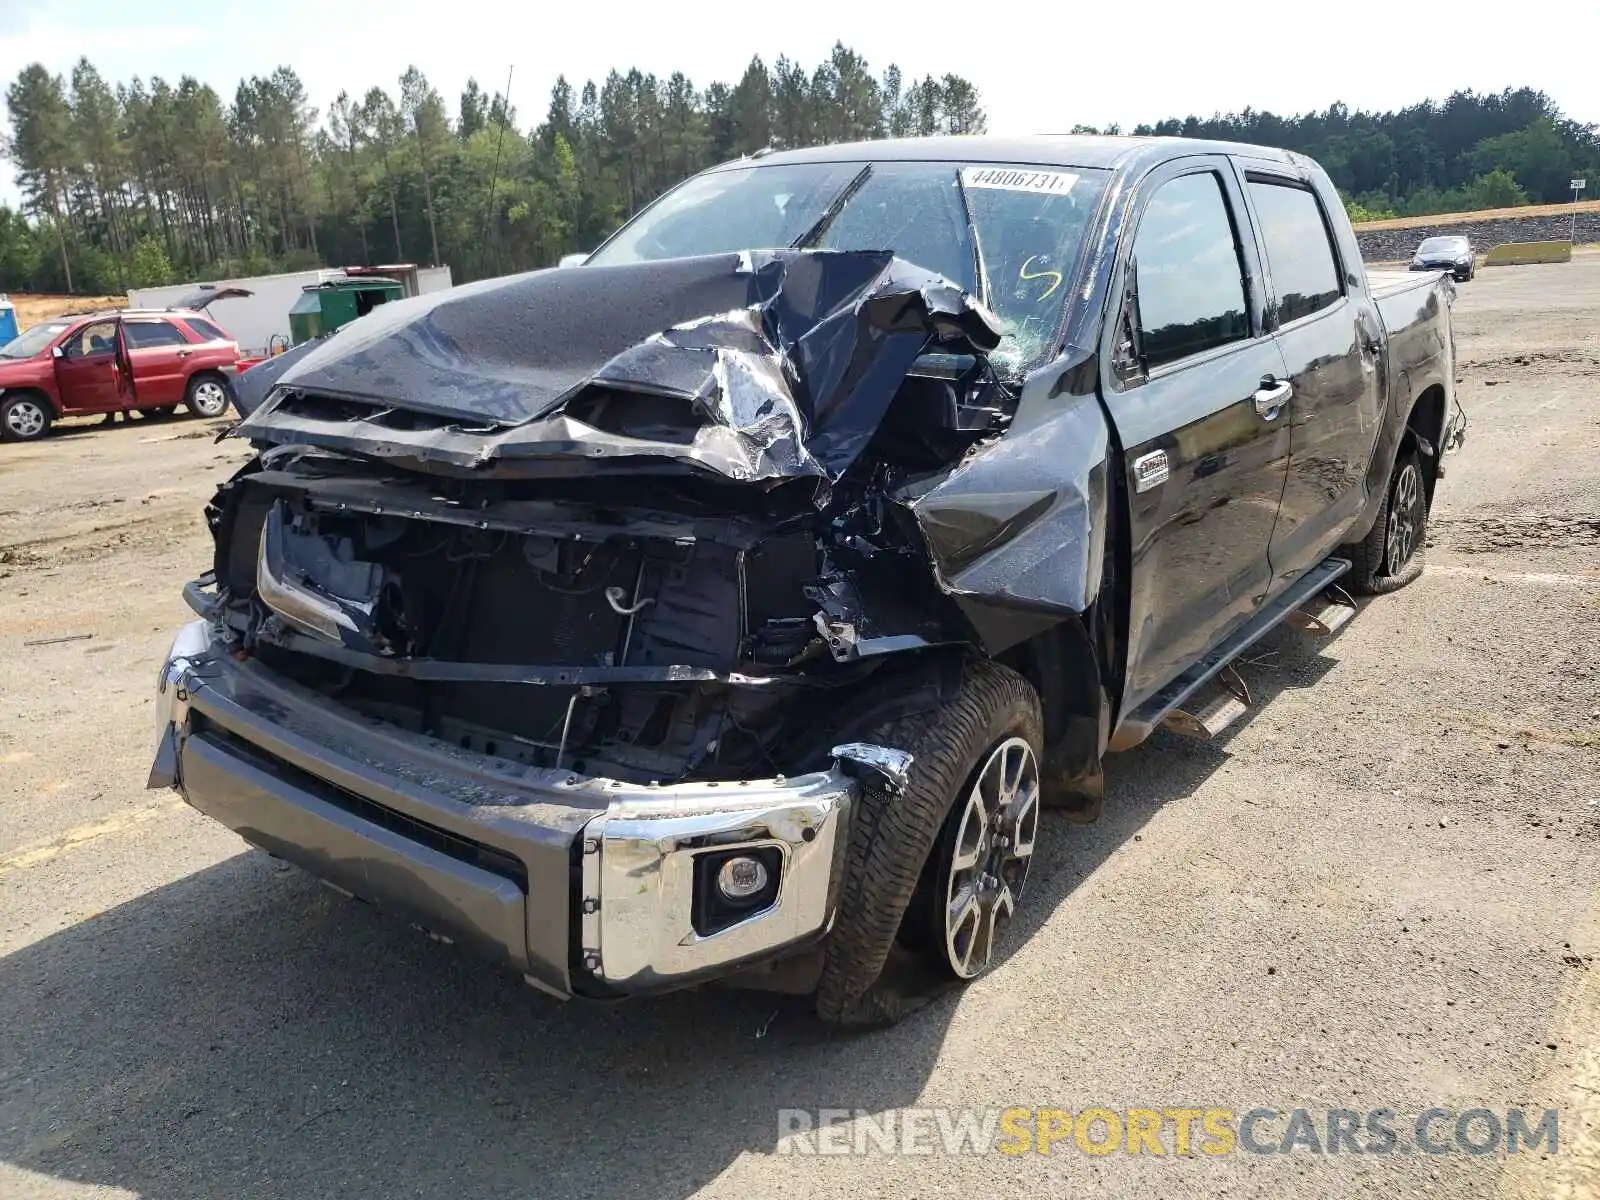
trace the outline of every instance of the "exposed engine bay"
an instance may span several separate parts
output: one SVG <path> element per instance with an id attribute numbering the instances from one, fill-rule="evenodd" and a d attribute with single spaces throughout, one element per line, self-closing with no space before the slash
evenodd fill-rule
<path id="1" fill-rule="evenodd" d="M 993 317 L 958 287 L 886 253 L 770 251 L 624 267 L 536 273 L 387 307 L 262 377 L 271 387 L 232 434 L 255 442 L 259 456 L 220 490 L 207 513 L 217 543 L 215 614 L 264 665 L 367 716 L 514 761 L 636 782 L 739 779 L 809 771 L 869 722 L 937 704 L 939 647 L 974 645 L 994 653 L 1082 609 L 1096 588 L 1103 432 L 1075 447 L 1083 468 L 1039 457 L 1082 423 L 1042 423 L 1026 454 L 987 454 L 1017 418 L 1020 393 L 988 363 L 1001 334 Z"/>

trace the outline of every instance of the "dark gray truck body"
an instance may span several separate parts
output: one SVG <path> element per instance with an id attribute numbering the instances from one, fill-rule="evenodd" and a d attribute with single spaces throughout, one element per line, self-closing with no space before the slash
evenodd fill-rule
<path id="1" fill-rule="evenodd" d="M 1097 801 L 1102 754 L 1140 741 L 1161 716 L 1151 705 L 1373 526 L 1401 448 L 1422 454 L 1430 499 L 1445 448 L 1459 440 L 1447 280 L 1369 281 L 1336 193 L 1315 163 L 1277 150 L 1162 139 L 920 139 L 770 155 L 758 164 L 995 164 L 1074 169 L 1099 181 L 1042 355 L 1008 379 L 992 368 L 1003 322 L 964 288 L 882 249 L 747 251 L 512 276 L 386 306 L 282 364 L 244 376 L 242 436 L 261 450 L 207 511 L 218 545 L 212 571 L 187 591 L 199 619 L 182 632 L 161 674 L 159 751 L 151 778 L 262 847 L 359 896 L 396 905 L 499 958 L 555 994 L 610 995 L 671 987 L 796 958 L 828 935 L 859 789 L 901 787 L 910 765 L 900 747 L 861 740 L 863 731 L 942 702 L 952 654 L 982 654 L 1021 671 L 1042 697 L 1052 777 L 1063 791 Z M 1242 308 L 1188 330 L 1140 329 L 1140 299 L 1156 307 L 1160 252 L 1137 249 L 1164 204 L 1195 189 L 1220 199 L 1234 239 Z M 1288 293 L 1259 212 L 1285 200 L 1319 216 L 1335 268 L 1332 292 Z M 735 846 L 770 854 L 780 880 L 767 908 L 727 925 L 706 914 L 702 858 Z"/>

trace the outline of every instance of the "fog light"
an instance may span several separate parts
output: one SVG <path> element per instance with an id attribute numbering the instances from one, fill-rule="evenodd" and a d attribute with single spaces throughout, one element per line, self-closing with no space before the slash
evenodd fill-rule
<path id="1" fill-rule="evenodd" d="M 756 858 L 742 855 L 728 858 L 721 866 L 717 874 L 717 887 L 723 898 L 731 902 L 746 902 L 757 896 L 766 888 L 769 876 L 766 866 Z"/>

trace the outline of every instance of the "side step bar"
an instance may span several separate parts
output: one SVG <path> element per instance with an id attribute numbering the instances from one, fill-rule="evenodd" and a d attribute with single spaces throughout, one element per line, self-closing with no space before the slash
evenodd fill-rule
<path id="1" fill-rule="evenodd" d="M 1345 589 L 1336 584 L 1330 584 L 1319 597 L 1292 611 L 1284 618 L 1286 622 L 1303 632 L 1318 636 L 1328 636 L 1338 631 L 1354 617 L 1358 610 L 1356 602 Z"/>
<path id="2" fill-rule="evenodd" d="M 1126 750 L 1143 742 L 1163 723 L 1181 733 L 1206 739 L 1214 737 L 1246 711 L 1250 703 L 1249 691 L 1231 665 L 1233 660 L 1285 620 L 1303 631 L 1326 635 L 1338 630 L 1356 614 L 1355 601 L 1334 582 L 1352 567 L 1348 560 L 1330 557 L 1308 572 L 1194 664 L 1125 717 L 1111 738 L 1109 750 Z M 1205 705 L 1188 706 L 1186 702 L 1215 677 L 1223 684 L 1221 692 Z"/>

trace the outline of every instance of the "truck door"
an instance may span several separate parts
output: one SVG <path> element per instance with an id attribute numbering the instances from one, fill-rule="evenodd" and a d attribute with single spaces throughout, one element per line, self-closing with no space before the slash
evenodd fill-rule
<path id="1" fill-rule="evenodd" d="M 1147 698 L 1258 609 L 1271 583 L 1268 550 L 1287 469 L 1290 439 L 1280 411 L 1286 394 L 1283 359 L 1263 327 L 1264 305 L 1254 238 L 1249 232 L 1239 181 L 1226 160 L 1206 156 L 1170 163 L 1137 186 L 1131 254 L 1125 264 L 1122 307 L 1113 330 L 1113 351 L 1107 405 L 1124 451 L 1133 548 L 1125 712 Z"/>
<path id="2" fill-rule="evenodd" d="M 183 400 L 186 371 L 195 349 L 172 322 L 159 318 L 131 318 L 122 322 L 127 353 L 139 405 L 147 409 L 165 406 L 175 406 Z"/>
<path id="3" fill-rule="evenodd" d="M 1267 323 L 1284 359 L 1293 393 L 1285 411 L 1291 440 L 1288 476 L 1270 550 L 1276 590 L 1327 556 L 1365 505 L 1367 469 L 1381 428 L 1386 378 L 1380 320 L 1361 283 L 1360 265 L 1343 263 L 1319 194 L 1283 165 L 1274 173 L 1252 163 L 1246 167 L 1246 191 L 1263 252 L 1268 294 Z"/>
<path id="4" fill-rule="evenodd" d="M 117 351 L 119 322 L 114 318 L 87 322 L 63 342 L 55 359 L 55 373 L 63 414 L 106 412 L 120 409 L 125 389 L 124 371 Z"/>

